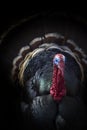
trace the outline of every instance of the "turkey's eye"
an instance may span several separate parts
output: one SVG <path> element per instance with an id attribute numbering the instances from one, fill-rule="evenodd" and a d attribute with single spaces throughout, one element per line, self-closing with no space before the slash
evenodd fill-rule
<path id="1" fill-rule="evenodd" d="M 56 57 L 55 59 L 54 57 L 54 64 L 58 65 L 59 61 L 60 63 L 60 58 Z"/>

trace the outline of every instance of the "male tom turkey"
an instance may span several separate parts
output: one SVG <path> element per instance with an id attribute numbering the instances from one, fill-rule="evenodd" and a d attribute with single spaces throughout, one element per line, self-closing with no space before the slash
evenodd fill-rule
<path id="1" fill-rule="evenodd" d="M 71 39 L 67 38 L 59 33 L 52 31 L 55 29 L 47 29 L 49 33 L 45 33 L 43 28 L 43 30 L 40 30 L 44 33 L 38 35 L 38 37 L 33 36 L 34 39 L 31 38 L 31 39 L 27 45 L 16 45 L 13 50 L 9 49 L 7 50 L 10 50 L 9 55 L 14 54 L 13 55 L 10 60 L 6 59 L 7 60 L 11 61 L 11 65 L 13 61 L 13 64 L 11 73 L 12 79 L 14 84 L 18 86 L 20 95 L 20 109 L 23 116 L 24 122 L 26 129 L 33 128 L 37 129 L 52 130 L 58 130 L 65 129 L 70 130 L 81 129 L 85 129 L 86 125 L 86 109 L 85 96 L 84 98 L 85 93 L 86 81 L 87 61 L 87 57 L 80 47 L 78 47 L 78 43 L 76 43 Z M 16 50 L 17 46 L 19 51 L 17 56 L 17 50 Z M 35 32 L 31 32 L 27 35 L 30 36 L 32 35 L 30 34 Z M 15 50 L 15 54 L 11 53 Z M 13 35 L 13 42 L 14 40 L 15 39 Z M 18 30 L 16 30 L 18 36 Z M 11 44 L 12 47 L 15 44 Z M 18 37 L 22 37 L 22 34 L 21 36 Z M 10 42 L 12 43 L 11 39 Z"/>
<path id="2" fill-rule="evenodd" d="M 13 79 L 20 84 L 25 92 L 22 96 L 24 96 L 24 101 L 21 102 L 21 106 L 23 113 L 24 111 L 24 116 L 26 116 L 26 118 L 31 118 L 35 126 L 46 129 L 67 127 L 72 128 L 74 125 L 74 128 L 78 126 L 82 126 L 84 122 L 84 116 L 85 112 L 84 105 L 82 98 L 82 94 L 84 78 L 85 78 L 84 71 L 86 55 L 83 52 L 74 42 L 69 39 L 68 38 L 65 42 L 65 38 L 62 36 L 55 33 L 48 33 L 50 34 L 45 34 L 45 36 L 36 38 L 29 43 L 29 45 L 22 47 L 17 57 L 14 59 L 13 64 L 13 69 L 12 71 Z"/>

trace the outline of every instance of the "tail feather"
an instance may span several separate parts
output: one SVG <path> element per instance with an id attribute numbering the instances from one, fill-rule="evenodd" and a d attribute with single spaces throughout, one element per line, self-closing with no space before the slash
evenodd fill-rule
<path id="1" fill-rule="evenodd" d="M 29 46 L 25 46 L 21 48 L 19 52 L 19 55 L 23 57 L 24 58 L 25 57 L 28 52 L 29 54 L 30 48 Z"/>
<path id="2" fill-rule="evenodd" d="M 78 47 L 75 43 L 75 42 L 69 39 L 65 39 L 65 37 L 56 33 L 50 33 L 46 34 L 42 37 L 38 37 L 33 40 L 29 43 L 30 44 L 21 48 L 18 55 L 13 61 L 13 65 L 12 74 L 14 78 L 15 74 L 17 79 L 19 77 L 17 76 L 20 70 L 21 67 L 25 62 L 27 58 L 29 60 L 30 59 L 37 54 L 42 51 L 46 50 L 55 49 L 59 49 L 60 51 L 64 51 L 68 53 L 75 58 L 75 59 L 79 65 L 82 72 L 82 76 L 84 72 L 84 70 L 87 70 L 87 57 L 86 55 L 81 48 Z"/>
<path id="3" fill-rule="evenodd" d="M 29 43 L 30 47 L 32 51 L 38 47 L 39 45 L 43 44 L 43 39 L 45 38 L 41 37 L 37 37 L 39 38 L 36 38 Z"/>

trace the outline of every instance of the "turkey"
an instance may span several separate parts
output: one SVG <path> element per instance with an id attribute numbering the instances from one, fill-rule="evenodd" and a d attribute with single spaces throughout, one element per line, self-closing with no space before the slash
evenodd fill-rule
<path id="1" fill-rule="evenodd" d="M 21 86 L 21 96 L 20 106 L 23 117 L 24 120 L 27 128 L 29 127 L 30 129 L 30 123 L 32 127 L 33 128 L 37 129 L 50 130 L 61 130 L 65 129 L 70 130 L 81 129 L 85 129 L 86 125 L 86 110 L 84 98 L 85 83 L 86 79 L 87 63 L 87 58 L 86 54 L 82 51 L 82 49 L 78 47 L 76 43 L 70 39 L 68 39 L 61 35 L 55 32 L 51 32 L 53 33 L 47 33 L 43 36 L 32 39 L 28 45 L 21 48 L 18 54 L 19 55 L 14 58 L 13 62 L 12 75 L 12 79 L 15 84 Z"/>

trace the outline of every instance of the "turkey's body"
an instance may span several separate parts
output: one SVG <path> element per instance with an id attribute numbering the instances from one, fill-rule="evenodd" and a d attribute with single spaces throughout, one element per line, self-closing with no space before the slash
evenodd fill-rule
<path id="1" fill-rule="evenodd" d="M 19 99 L 20 110 L 23 117 L 24 124 L 26 125 L 23 127 L 27 129 L 30 128 L 48 130 L 61 130 L 65 129 L 74 130 L 81 129 L 81 130 L 86 128 L 86 108 L 84 99 L 85 81 L 87 77 L 86 77 L 85 73 L 87 70 L 87 57 L 84 53 L 71 39 L 67 39 L 63 36 L 59 34 L 54 32 L 52 28 L 51 33 L 47 33 L 43 35 L 42 36 L 43 32 L 39 37 L 35 37 L 25 46 L 23 46 L 19 45 L 20 50 L 17 56 L 15 53 L 13 57 L 17 57 L 11 59 L 11 65 L 13 60 L 12 73 L 13 83 L 17 85 L 19 90 L 20 100 Z M 65 57 L 64 81 L 66 89 L 66 95 L 60 100 L 62 101 L 55 101 L 50 93 L 50 89 L 52 84 L 53 68 L 53 59 L 55 55 L 56 54 L 63 54 Z"/>

